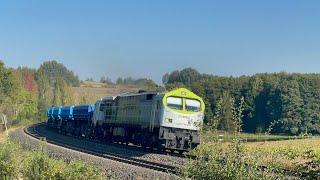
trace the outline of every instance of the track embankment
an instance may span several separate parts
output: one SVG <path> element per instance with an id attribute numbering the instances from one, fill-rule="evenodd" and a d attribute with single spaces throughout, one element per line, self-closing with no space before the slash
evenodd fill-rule
<path id="1" fill-rule="evenodd" d="M 38 149 L 42 146 L 45 145 L 50 156 L 68 161 L 78 159 L 92 163 L 103 169 L 108 177 L 113 177 L 121 179 L 135 179 L 139 178 L 146 179 L 176 179 L 178 171 L 175 167 L 180 167 L 184 164 L 185 159 L 177 157 L 169 156 L 163 154 L 147 153 L 143 151 L 139 151 L 110 145 L 93 142 L 79 138 L 62 135 L 47 129 L 43 123 L 26 128 L 20 128 L 10 134 L 11 138 L 20 142 L 23 147 L 30 150 Z M 42 142 L 44 138 L 48 142 L 46 143 Z"/>

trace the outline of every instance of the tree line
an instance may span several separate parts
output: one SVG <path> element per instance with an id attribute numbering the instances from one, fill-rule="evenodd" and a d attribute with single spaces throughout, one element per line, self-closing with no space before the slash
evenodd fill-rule
<path id="1" fill-rule="evenodd" d="M 277 73 L 269 73 L 256 74 L 251 76 L 229 77 L 218 76 L 200 73 L 196 70 L 191 68 L 187 68 L 180 71 L 175 71 L 165 74 L 162 79 L 166 89 L 169 90 L 178 87 L 187 87 L 204 98 L 206 106 L 205 119 L 205 124 L 217 124 L 218 129 L 229 131 L 233 131 L 235 127 L 232 118 L 232 112 L 233 104 L 238 104 L 242 96 L 244 99 L 243 124 L 244 132 L 256 132 L 261 133 L 265 132 L 290 134 L 294 135 L 305 134 L 320 134 L 320 74 L 312 74 L 290 73 L 283 72 Z M 44 120 L 47 108 L 54 105 L 66 105 L 88 103 L 85 97 L 75 97 L 72 86 L 79 86 L 80 82 L 78 77 L 73 72 L 69 70 L 62 64 L 55 61 L 46 61 L 39 68 L 35 69 L 20 67 L 15 69 L 6 67 L 4 63 L 0 61 L 0 113 L 5 113 L 11 121 L 11 123 L 19 123 L 27 121 Z M 116 83 L 128 85 L 133 84 L 148 90 L 164 91 L 164 88 L 158 85 L 151 80 L 142 78 L 140 79 L 129 78 L 119 78 Z M 214 122 L 217 118 L 219 116 L 218 124 Z M 106 77 L 101 80 L 109 81 Z"/>
<path id="2" fill-rule="evenodd" d="M 219 117 L 218 128 L 222 130 L 233 131 L 235 127 L 232 121 L 232 104 L 240 101 L 242 96 L 244 99 L 243 124 L 243 130 L 247 132 L 262 133 L 266 132 L 282 134 L 281 133 L 294 135 L 307 134 L 320 134 L 320 74 L 312 74 L 290 73 L 283 72 L 277 73 L 263 73 L 250 76 L 230 77 L 225 77 L 199 73 L 196 69 L 187 68 L 180 71 L 175 71 L 165 74 L 162 79 L 167 89 L 171 89 L 177 87 L 187 87 L 204 98 L 206 106 L 205 119 L 205 123 L 211 125 L 218 115 Z"/>
<path id="3" fill-rule="evenodd" d="M 11 68 L 6 67 L 4 63 L 0 60 L 0 113 L 7 114 L 10 124 L 23 124 L 38 121 L 42 121 L 46 119 L 46 112 L 49 107 L 53 106 L 68 105 L 93 103 L 90 94 L 82 93 L 77 93 L 72 87 L 79 87 L 80 81 L 77 75 L 62 64 L 56 61 L 47 61 L 42 63 L 39 68 L 29 68 L 27 67 Z M 130 77 L 126 78 L 119 78 L 116 84 L 127 85 L 135 85 L 145 90 L 163 90 L 163 88 L 159 86 L 151 80 L 143 78 L 136 79 Z M 112 81 L 105 77 L 101 78 L 104 84 Z"/>
<path id="4" fill-rule="evenodd" d="M 111 79 L 111 78 L 104 76 L 102 76 L 99 82 L 102 83 L 111 84 L 124 85 L 128 85 L 145 86 L 155 87 L 159 86 L 151 79 L 143 78 L 136 78 L 138 79 L 128 76 L 130 77 L 118 77 L 116 81 L 114 83 Z M 92 78 L 88 78 L 88 80 L 93 81 L 93 79 Z"/>
<path id="5" fill-rule="evenodd" d="M 75 103 L 77 99 L 73 97 L 72 86 L 79 86 L 79 79 L 73 72 L 69 70 L 62 64 L 55 61 L 46 61 L 37 69 L 33 69 L 25 67 L 20 67 L 16 69 L 5 67 L 4 63 L 0 60 L 0 113 L 7 114 L 10 124 L 17 124 L 45 120 L 46 111 L 48 107 L 55 105 L 66 105 Z"/>

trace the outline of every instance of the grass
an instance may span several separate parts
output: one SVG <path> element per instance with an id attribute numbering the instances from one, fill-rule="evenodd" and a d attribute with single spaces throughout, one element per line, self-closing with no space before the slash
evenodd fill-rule
<path id="1" fill-rule="evenodd" d="M 248 155 L 253 154 L 260 154 L 262 158 L 260 160 L 262 164 L 266 164 L 270 163 L 271 156 L 277 157 L 277 162 L 279 166 L 286 169 L 299 170 L 301 169 L 306 170 L 311 170 L 307 167 L 311 164 L 317 166 L 312 169 L 320 172 L 320 137 L 315 137 L 307 139 L 290 140 L 284 141 L 262 142 L 252 142 L 243 144 Z"/>
<path id="2" fill-rule="evenodd" d="M 302 136 L 298 136 L 278 135 L 262 134 L 244 133 L 239 133 L 241 134 L 237 134 L 238 138 L 242 139 L 247 142 L 254 142 L 273 141 L 288 140 L 303 139 L 310 138 L 308 137 Z M 235 135 L 232 133 L 227 132 L 223 131 L 219 131 L 216 133 L 215 133 L 211 131 L 204 131 L 203 134 L 202 139 L 204 143 L 210 142 L 216 140 L 216 139 L 220 139 L 227 142 L 233 141 L 231 140 L 234 139 Z"/>
<path id="3" fill-rule="evenodd" d="M 96 167 L 92 164 L 77 160 L 73 160 L 69 162 L 64 161 L 55 159 L 50 157 L 46 150 L 45 144 L 41 144 L 38 150 L 31 151 L 27 151 L 23 149 L 20 145 L 8 139 L 5 143 L 1 144 L 0 149 L 0 179 L 36 179 L 40 180 L 49 179 L 61 179 L 66 180 L 73 179 L 77 180 L 92 179 L 105 179 L 105 176 L 102 170 Z"/>
<path id="4" fill-rule="evenodd" d="M 0 144 L 4 143 L 8 140 L 7 133 L 6 132 L 1 130 L 0 133 Z M 10 132 L 15 130 L 20 127 L 11 127 L 13 128 L 9 128 L 8 133 L 10 133 Z"/>
<path id="5" fill-rule="evenodd" d="M 132 85 L 117 85 L 100 83 L 96 82 L 91 82 L 85 81 L 81 83 L 80 87 L 72 87 L 72 88 L 75 93 L 75 98 L 77 99 L 81 99 L 84 95 L 87 99 L 87 101 L 92 103 L 99 99 L 100 99 L 107 96 L 113 96 L 121 93 L 128 92 L 135 92 L 139 90 L 140 88 L 136 86 Z"/>
<path id="6" fill-rule="evenodd" d="M 0 132 L 0 144 L 5 142 L 7 138 L 6 133 L 4 132 Z"/>
<path id="7" fill-rule="evenodd" d="M 305 139 L 296 139 L 289 136 L 268 135 L 260 134 L 252 134 L 242 133 L 238 136 L 241 139 L 247 139 L 254 140 L 260 142 L 247 142 L 243 143 L 243 148 L 244 156 L 249 157 L 255 157 L 255 164 L 267 166 L 271 165 L 276 167 L 278 169 L 284 169 L 291 170 L 297 172 L 303 171 L 304 172 L 320 172 L 320 137 L 309 137 Z M 214 141 L 214 137 L 216 137 L 224 133 L 220 132 L 216 135 L 212 134 L 204 136 L 204 145 L 208 148 L 214 148 L 220 145 L 223 151 L 227 151 L 228 147 L 231 143 L 229 140 L 235 136 L 225 133 L 223 137 L 223 141 Z M 293 138 L 290 140 L 283 140 L 287 138 Z M 277 141 L 267 141 L 269 140 L 279 140 Z"/>

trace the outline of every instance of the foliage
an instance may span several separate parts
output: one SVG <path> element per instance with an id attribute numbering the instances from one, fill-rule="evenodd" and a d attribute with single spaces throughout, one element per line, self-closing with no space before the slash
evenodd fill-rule
<path id="1" fill-rule="evenodd" d="M 197 158 L 194 160 L 190 160 L 184 168 L 182 174 L 185 178 L 198 179 L 258 179 L 279 179 L 280 176 L 272 172 L 270 166 L 262 171 L 259 168 L 258 164 L 254 163 L 257 157 L 250 156 L 252 157 L 245 156 L 245 153 L 243 144 L 237 136 L 233 136 L 235 137 L 232 142 L 226 146 L 219 141 L 215 141 L 214 145 L 208 143 L 200 145 L 195 151 L 191 152 Z M 233 102 L 229 102 L 232 107 L 232 118 L 235 125 L 235 130 L 240 133 L 241 129 L 243 106 L 243 100 L 240 100 L 239 106 L 235 106 Z"/>
<path id="2" fill-rule="evenodd" d="M 36 95 L 31 91 L 28 91 L 24 86 L 22 81 L 23 77 L 27 74 L 31 79 L 31 74 L 27 73 L 23 73 L 18 70 L 11 69 L 5 67 L 1 61 L 0 66 L 0 114 L 4 114 L 8 117 L 10 126 L 13 123 L 19 122 L 19 117 L 27 120 L 32 118 L 35 114 L 35 109 L 37 105 L 35 98 Z"/>
<path id="3" fill-rule="evenodd" d="M 116 84 L 121 85 L 133 85 L 137 86 L 141 89 L 149 91 L 164 91 L 163 87 L 160 86 L 156 84 L 153 80 L 145 78 L 133 79 L 135 78 L 129 77 L 123 78 L 119 77 L 116 82 Z"/>
<path id="4" fill-rule="evenodd" d="M 101 170 L 91 164 L 89 164 L 79 160 L 72 161 L 69 163 L 49 157 L 44 143 L 41 149 L 30 152 L 28 151 L 22 151 L 21 147 L 17 144 L 9 140 L 0 146 L 0 179 L 18 179 L 35 180 L 33 179 L 42 180 L 52 179 L 71 180 L 80 180 L 95 179 L 99 180 L 106 179 L 104 175 Z"/>
<path id="5" fill-rule="evenodd" d="M 50 106 L 69 105 L 74 104 L 75 100 L 73 91 L 69 85 L 78 86 L 79 82 L 77 75 L 76 77 L 73 72 L 67 69 L 64 65 L 59 63 L 55 61 L 47 61 L 49 62 L 44 62 L 36 72 L 36 80 L 39 88 L 38 97 L 38 118 L 43 121 L 46 117 L 46 111 Z"/>
<path id="6" fill-rule="evenodd" d="M 229 77 L 224 77 L 205 74 L 201 74 L 197 71 L 191 68 L 187 68 L 180 71 L 174 71 L 170 73 L 166 73 L 163 77 L 163 81 L 167 89 L 184 86 L 189 88 L 197 94 L 204 98 L 206 106 L 205 118 L 205 122 L 210 124 L 213 119 L 218 108 L 221 113 L 220 117 L 221 121 L 218 129 L 232 129 L 232 125 L 230 120 L 230 105 L 226 102 L 230 100 L 230 96 L 239 99 L 244 96 L 243 130 L 246 132 L 255 132 L 262 133 L 268 131 L 272 133 L 282 133 L 294 135 L 305 134 L 320 134 L 320 74 L 301 74 L 295 73 L 291 74 L 283 72 L 279 73 L 263 74 L 256 74 L 251 76 Z"/>
<path id="7" fill-rule="evenodd" d="M 117 84 L 132 85 L 137 85 L 141 86 L 148 85 L 154 86 L 157 84 L 155 83 L 150 79 L 143 78 L 135 79 L 131 77 L 129 77 L 123 78 L 119 77 L 116 82 Z"/>
<path id="8" fill-rule="evenodd" d="M 61 78 L 69 85 L 75 86 L 79 86 L 80 82 L 78 77 L 74 74 L 74 72 L 67 69 L 62 63 L 58 63 L 57 61 L 47 61 L 43 63 L 37 71 L 43 73 L 45 77 L 47 77 L 49 81 L 51 86 L 53 87 L 57 78 Z"/>
<path id="9" fill-rule="evenodd" d="M 28 180 L 39 179 L 37 180 L 56 179 L 63 179 L 64 173 L 63 173 L 66 168 L 66 164 L 62 161 L 51 159 L 45 152 L 41 151 L 36 151 L 28 154 L 24 159 L 23 168 L 22 167 L 22 172 L 24 179 Z"/>
<path id="10" fill-rule="evenodd" d="M 219 131 L 214 131 L 214 130 L 210 128 L 206 128 L 202 133 L 203 133 L 202 140 L 203 143 L 209 143 L 218 139 L 219 139 L 224 142 L 232 142 L 232 141 L 235 137 L 236 136 L 246 142 L 257 142 L 276 141 L 296 140 L 301 139 L 308 139 L 312 137 L 307 136 L 298 136 L 280 135 L 276 135 L 261 133 L 262 134 L 254 133 L 246 133 L 234 134 L 234 132 L 229 132 L 218 130 Z"/>
<path id="11" fill-rule="evenodd" d="M 38 96 L 38 118 L 40 119 L 44 119 L 46 115 L 45 113 L 46 111 L 52 104 L 53 93 L 48 79 L 43 72 L 39 71 L 38 71 L 36 75 L 36 79 L 38 84 L 38 91 L 39 89 Z"/>
<path id="12" fill-rule="evenodd" d="M 0 115 L 5 114 L 8 118 L 9 125 L 26 124 L 46 119 L 46 114 L 47 108 L 51 107 L 53 104 L 62 105 L 73 104 L 75 100 L 73 91 L 69 85 L 76 85 L 78 81 L 77 77 L 73 73 L 61 64 L 54 61 L 44 62 L 39 69 L 32 69 L 24 67 L 20 67 L 16 69 L 5 67 L 4 63 L 0 60 Z"/>
<path id="13" fill-rule="evenodd" d="M 22 85 L 23 88 L 33 95 L 37 95 L 38 91 L 38 87 L 37 83 L 35 79 L 35 75 L 36 71 L 35 69 L 31 69 L 26 67 L 19 67 L 16 71 L 17 75 L 19 80 Z"/>
<path id="14" fill-rule="evenodd" d="M 220 105 L 219 112 L 216 114 L 219 115 L 218 128 L 222 130 L 229 131 L 235 131 L 235 124 L 233 121 L 232 113 L 233 105 L 233 99 L 228 92 L 224 92 L 220 100 L 219 101 Z M 218 109 L 216 110 L 218 111 Z"/>
<path id="15" fill-rule="evenodd" d="M 114 84 L 110 78 L 105 76 L 102 76 L 100 80 L 100 83 L 110 84 Z"/>
<path id="16" fill-rule="evenodd" d="M 261 154 L 261 158 L 257 161 L 264 164 L 268 164 L 270 160 L 270 156 L 278 157 L 276 162 L 280 168 L 288 169 L 293 171 L 300 172 L 300 171 L 305 172 L 310 172 L 312 171 L 316 173 L 320 173 L 320 150 L 319 146 L 320 140 L 318 136 L 313 138 L 296 140 L 281 141 L 259 142 L 246 143 L 244 147 L 247 154 L 250 156 L 253 154 Z"/>
<path id="17" fill-rule="evenodd" d="M 16 110 L 18 113 L 17 117 L 16 118 L 13 123 L 16 124 L 28 124 L 28 122 L 34 122 L 38 111 L 37 106 L 37 97 L 31 94 L 27 91 L 23 89 L 22 89 L 18 95 L 18 100 Z"/>
<path id="18" fill-rule="evenodd" d="M 70 105 L 74 103 L 73 94 L 72 90 L 66 83 L 63 79 L 59 78 L 58 78 L 55 83 L 54 85 L 53 96 L 53 103 L 51 103 L 55 106 L 66 105 Z"/>
<path id="19" fill-rule="evenodd" d="M 5 142 L 7 143 L 1 144 L 0 149 L 0 178 L 3 179 L 18 179 L 20 167 L 20 160 L 21 160 L 19 156 L 17 156 L 19 153 L 19 146 L 9 141 Z"/>
<path id="20" fill-rule="evenodd" d="M 198 157 L 194 160 L 190 160 L 184 168 L 183 172 L 183 176 L 187 178 L 196 179 L 218 179 L 216 180 L 225 179 L 261 179 L 279 179 L 279 175 L 271 173 L 271 170 L 260 171 L 258 168 L 258 164 L 254 164 L 254 157 L 249 158 L 244 155 L 243 146 L 239 142 L 235 142 L 224 148 L 222 148 L 222 144 L 217 143 L 215 146 L 211 146 L 203 145 L 197 149 L 194 153 Z M 248 167 L 247 163 L 252 162 Z"/>
<path id="21" fill-rule="evenodd" d="M 70 180 L 84 180 L 91 179 L 100 180 L 105 179 L 105 178 L 101 172 L 100 170 L 99 170 L 95 167 L 94 166 L 87 163 L 85 163 L 81 161 L 72 161 L 68 167 L 65 174 L 65 179 Z"/>

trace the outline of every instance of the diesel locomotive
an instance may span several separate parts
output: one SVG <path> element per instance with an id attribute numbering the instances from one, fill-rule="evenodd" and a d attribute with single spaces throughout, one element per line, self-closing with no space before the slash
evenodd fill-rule
<path id="1" fill-rule="evenodd" d="M 150 92 L 140 91 L 136 93 L 126 93 L 115 96 L 106 97 L 99 100 L 94 105 L 63 106 L 50 108 L 47 113 L 48 119 L 47 126 L 56 130 L 64 134 L 68 134 L 106 141 L 128 143 L 148 147 L 155 147 L 159 149 L 166 149 L 182 151 L 188 150 L 196 147 L 200 142 L 199 131 L 203 122 L 205 106 L 202 98 L 185 88 L 181 88 L 163 93 L 155 92 Z"/>

